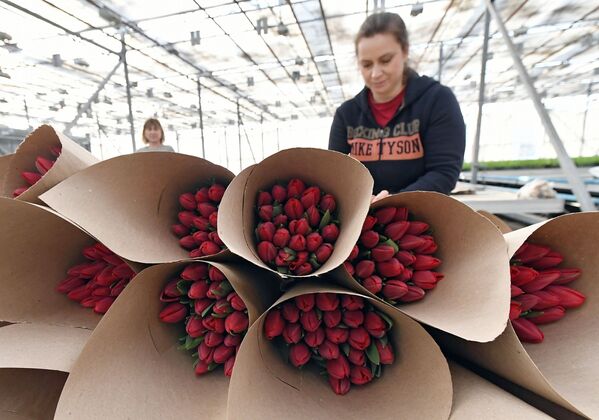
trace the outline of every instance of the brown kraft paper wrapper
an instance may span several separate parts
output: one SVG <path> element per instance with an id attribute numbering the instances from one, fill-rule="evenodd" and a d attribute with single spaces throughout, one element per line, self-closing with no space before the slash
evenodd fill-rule
<path id="1" fill-rule="evenodd" d="M 411 217 L 429 224 L 439 250 L 433 255 L 443 261 L 437 270 L 445 276 L 421 301 L 398 305 L 396 308 L 418 321 L 469 340 L 484 342 L 491 341 L 504 330 L 508 319 L 510 299 L 510 285 L 509 262 L 506 245 L 502 235 L 490 221 L 459 201 L 439 193 L 429 192 L 406 192 L 387 197 L 374 203 L 370 209 L 392 206 L 408 207 Z M 340 267 L 332 274 L 338 282 L 361 293 L 379 299 L 348 274 L 344 267 Z"/>
<path id="2" fill-rule="evenodd" d="M 53 370 L 27 369 L 17 369 L 8 368 L 0 370 L 0 418 L 4 420 L 50 420 L 54 418 L 55 409 L 63 387 L 68 375 L 67 373 Z"/>
<path id="3" fill-rule="evenodd" d="M 226 418 L 226 409 L 229 380 L 220 369 L 199 377 L 195 376 L 191 354 L 177 349 L 179 333 L 174 326 L 159 321 L 159 313 L 164 303 L 159 301 L 161 289 L 171 277 L 178 274 L 186 265 L 197 260 L 158 265 L 146 269 L 127 287 L 105 316 L 90 338 L 70 375 L 58 404 L 56 419 L 159 419 L 182 418 L 221 419 Z M 223 272 L 247 306 L 250 323 L 255 321 L 277 296 L 276 281 L 273 276 L 246 263 L 226 264 L 211 263 Z"/>
<path id="4" fill-rule="evenodd" d="M 264 313 L 249 330 L 238 354 L 229 390 L 228 407 L 228 419 L 329 419 L 333 418 L 354 419 L 412 419 L 416 418 L 437 419 L 447 419 L 451 410 L 452 392 L 451 380 L 447 362 L 434 341 L 419 324 L 403 314 L 372 298 L 370 303 L 393 319 L 394 325 L 390 333 L 396 356 L 395 363 L 384 367 L 381 377 L 364 386 L 353 387 L 347 395 L 339 396 L 332 391 L 325 377 L 319 374 L 317 369 L 306 367 L 300 370 L 287 363 L 274 345 L 263 336 Z M 335 285 L 325 286 L 309 280 L 297 284 L 277 301 L 273 306 L 302 294 L 320 292 L 359 294 Z"/>
<path id="5" fill-rule="evenodd" d="M 581 277 L 570 284 L 586 296 L 586 302 L 578 308 L 568 310 L 564 318 L 555 323 L 543 325 L 544 341 L 539 344 L 521 344 L 510 324 L 499 338 L 490 343 L 483 344 L 468 342 L 439 332 L 438 342 L 450 352 L 464 358 L 528 390 L 577 414 L 593 418 L 599 417 L 599 346 L 597 339 L 599 328 L 597 321 L 599 314 L 599 284 L 597 280 L 599 272 L 599 259 L 597 255 L 599 236 L 599 212 L 590 212 L 564 215 L 545 222 L 514 231 L 505 235 L 511 257 L 526 240 L 533 243 L 546 245 L 561 253 L 565 257 L 561 267 L 579 267 L 582 271 Z"/>
<path id="6" fill-rule="evenodd" d="M 132 261 L 149 264 L 171 262 L 189 258 L 189 253 L 179 245 L 178 238 L 171 232 L 171 225 L 178 223 L 177 216 L 180 210 L 178 198 L 180 194 L 193 190 L 212 178 L 226 185 L 233 178 L 233 174 L 224 168 L 197 157 L 174 153 L 143 153 L 116 157 L 102 162 L 69 178 L 46 193 L 40 198 L 51 207 L 87 231 L 118 255 Z"/>
<path id="7" fill-rule="evenodd" d="M 485 217 L 491 221 L 503 234 L 511 232 L 513 229 L 505 222 L 499 217 L 496 215 L 492 213 L 488 212 L 484 210 L 478 210 L 477 212 Z"/>
<path id="8" fill-rule="evenodd" d="M 20 175 L 22 171 L 35 171 L 35 159 L 39 156 L 56 159 L 55 164 L 39 181 L 17 197 L 17 200 L 32 202 L 38 204 L 43 204 L 39 196 L 54 186 L 75 173 L 94 164 L 99 161 L 93 155 L 65 135 L 57 131 L 51 125 L 42 125 L 28 135 L 17 149 L 8 167 L 2 186 L 2 195 L 12 197 L 12 193 L 16 188 L 26 186 L 25 182 Z M 51 146 L 57 146 L 62 144 L 62 151 L 58 158 L 54 157 L 50 151 Z"/>
<path id="9" fill-rule="evenodd" d="M 321 149 L 295 148 L 278 152 L 259 163 L 242 171 L 231 184 L 225 193 L 220 208 L 230 223 L 219 223 L 218 230 L 219 236 L 232 252 L 260 267 L 276 273 L 262 261 L 257 254 L 254 230 L 257 224 L 255 207 L 258 191 L 270 188 L 279 181 L 287 183 L 291 178 L 300 178 L 308 185 L 318 185 L 322 191 L 332 194 L 336 198 L 338 219 L 340 223 L 340 234 L 334 245 L 334 251 L 328 260 L 309 276 L 319 275 L 330 271 L 342 264 L 349 254 L 360 234 L 362 222 L 367 214 L 373 187 L 373 180 L 367 169 L 357 160 L 341 153 Z"/>
<path id="10" fill-rule="evenodd" d="M 0 196 L 8 196 L 12 197 L 12 191 L 10 195 L 6 194 L 8 193 L 2 188 L 3 185 L 5 176 L 12 158 L 15 154 L 7 154 L 9 155 L 0 156 Z"/>

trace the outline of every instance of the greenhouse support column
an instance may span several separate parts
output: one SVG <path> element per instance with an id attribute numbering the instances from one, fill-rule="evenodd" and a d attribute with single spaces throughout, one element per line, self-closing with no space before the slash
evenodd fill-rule
<path id="1" fill-rule="evenodd" d="M 443 44 L 441 41 L 439 44 L 439 54 L 438 73 L 438 80 L 440 84 L 442 79 L 443 59 L 444 57 Z"/>
<path id="2" fill-rule="evenodd" d="M 238 137 L 239 157 L 239 168 L 240 172 L 243 169 L 242 164 L 242 149 L 241 128 L 241 117 L 240 112 L 239 99 L 237 99 L 237 119 Z"/>
<path id="3" fill-rule="evenodd" d="M 572 160 L 569 156 L 537 92 L 527 71 L 524 66 L 516 50 L 504 24 L 492 1 L 490 0 L 484 0 L 488 10 L 496 22 L 499 29 L 511 55 L 515 66 L 524 85 L 535 106 L 537 112 L 555 150 L 562 169 L 580 205 L 581 211 L 592 211 L 596 210 L 589 193 L 584 184 L 578 175 L 576 167 Z"/>
<path id="4" fill-rule="evenodd" d="M 266 158 L 265 157 L 264 142 L 264 137 L 263 118 L 263 114 L 261 114 L 260 119 L 261 140 L 261 145 L 262 159 Z"/>
<path id="5" fill-rule="evenodd" d="M 200 128 L 201 140 L 202 158 L 205 158 L 205 140 L 204 135 L 203 112 L 202 108 L 201 89 L 201 83 L 200 76 L 198 76 L 197 81 L 198 102 L 199 124 Z"/>
<path id="6" fill-rule="evenodd" d="M 229 156 L 228 152 L 227 135 L 227 127 L 225 126 L 223 130 L 224 130 L 224 138 L 225 148 L 225 152 L 226 168 L 229 169 Z"/>
<path id="7" fill-rule="evenodd" d="M 482 54 L 481 71 L 479 87 L 478 108 L 475 137 L 472 151 L 471 172 L 471 184 L 474 186 L 477 182 L 479 166 L 479 158 L 480 142 L 483 107 L 485 100 L 485 89 L 486 67 L 488 56 L 488 48 L 490 19 L 490 14 L 488 10 L 486 10 L 485 15 L 483 49 Z"/>
<path id="8" fill-rule="evenodd" d="M 128 69 L 128 66 L 126 58 L 126 51 L 125 34 L 124 29 L 121 33 L 121 47 L 122 45 L 121 54 L 121 58 L 124 68 L 126 87 L 127 100 L 129 113 L 129 117 L 130 129 L 133 151 L 134 152 L 136 151 L 135 138 L 134 123 L 133 118 L 132 103 L 130 85 Z"/>

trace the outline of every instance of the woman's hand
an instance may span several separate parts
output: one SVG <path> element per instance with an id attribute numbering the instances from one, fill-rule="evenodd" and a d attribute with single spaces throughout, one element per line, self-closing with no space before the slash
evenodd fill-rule
<path id="1" fill-rule="evenodd" d="M 371 204 L 390 195 L 388 191 L 386 190 L 381 190 L 377 195 L 373 195 L 371 199 Z"/>

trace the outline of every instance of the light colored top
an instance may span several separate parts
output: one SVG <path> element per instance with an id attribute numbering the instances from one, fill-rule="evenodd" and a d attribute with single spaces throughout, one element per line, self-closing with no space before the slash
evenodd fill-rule
<path id="1" fill-rule="evenodd" d="M 171 146 L 162 144 L 154 147 L 146 146 L 136 150 L 136 153 L 145 152 L 174 152 L 174 150 Z"/>

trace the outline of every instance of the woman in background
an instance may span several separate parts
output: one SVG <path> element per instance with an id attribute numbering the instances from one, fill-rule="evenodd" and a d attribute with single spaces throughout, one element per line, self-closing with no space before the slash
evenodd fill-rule
<path id="1" fill-rule="evenodd" d="M 158 119 L 150 118 L 144 123 L 142 135 L 142 140 L 147 146 L 139 149 L 135 152 L 174 152 L 174 149 L 168 145 L 164 145 L 164 132 Z"/>
<path id="2" fill-rule="evenodd" d="M 454 188 L 462 166 L 465 144 L 465 126 L 458 102 L 450 89 L 429 77 L 419 75 L 407 65 L 409 49 L 408 34 L 405 24 L 399 15 L 392 13 L 378 13 L 368 17 L 361 26 L 355 40 L 355 49 L 359 67 L 365 86 L 358 95 L 342 104 L 336 111 L 330 133 L 329 149 L 349 154 L 360 161 L 368 168 L 374 179 L 374 194 L 381 198 L 391 193 L 420 190 L 441 192 L 447 194 Z"/>

